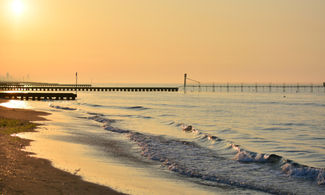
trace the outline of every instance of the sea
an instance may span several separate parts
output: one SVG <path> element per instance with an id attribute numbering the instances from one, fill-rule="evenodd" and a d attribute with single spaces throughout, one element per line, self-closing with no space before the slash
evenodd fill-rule
<path id="1" fill-rule="evenodd" d="M 291 90 L 286 92 L 281 90 L 271 92 L 267 90 L 261 91 L 189 90 L 185 92 L 87 92 L 77 91 L 78 97 L 76 101 L 26 101 L 12 100 L 2 106 L 21 108 L 28 108 L 52 113 L 45 117 L 48 121 L 39 121 L 38 132 L 17 134 L 16 136 L 34 140 L 25 150 L 33 153 L 32 155 L 41 158 L 49 159 L 55 167 L 80 176 L 85 180 L 107 186 L 124 193 L 133 194 L 325 194 L 325 92 L 322 88 L 311 92 Z"/>

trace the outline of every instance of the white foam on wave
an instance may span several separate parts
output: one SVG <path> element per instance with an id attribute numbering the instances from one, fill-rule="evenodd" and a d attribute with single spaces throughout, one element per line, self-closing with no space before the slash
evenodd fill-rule
<path id="1" fill-rule="evenodd" d="M 189 132 L 194 134 L 201 137 L 199 138 L 202 140 L 207 140 L 212 142 L 210 143 L 217 143 L 223 141 L 224 141 L 224 140 L 216 136 L 201 132 L 201 131 L 195 128 L 191 125 L 186 125 L 182 123 L 179 126 L 181 127 L 183 131 L 189 133 Z"/>
<path id="2" fill-rule="evenodd" d="M 181 127 L 184 132 L 191 132 L 195 134 L 200 134 L 200 131 L 194 128 L 190 125 L 180 124 Z"/>
<path id="3" fill-rule="evenodd" d="M 232 144 L 231 143 L 232 148 L 239 152 L 234 156 L 234 159 L 243 162 L 280 162 L 280 158 L 284 162 L 285 162 L 281 167 L 283 173 L 287 174 L 288 176 L 297 177 L 301 177 L 306 179 L 310 179 L 314 181 L 319 185 L 325 185 L 325 170 L 321 168 L 317 168 L 311 167 L 306 166 L 295 163 L 289 160 L 286 160 L 279 156 L 271 154 L 271 155 L 267 154 L 255 153 L 243 150 L 238 145 Z"/>
<path id="4" fill-rule="evenodd" d="M 240 148 L 240 146 L 235 144 L 231 144 L 231 146 L 235 151 L 236 149 L 237 153 L 233 159 L 242 162 L 267 162 L 269 159 L 270 155 L 267 154 L 255 153 L 247 151 L 244 150 Z"/>
<path id="5" fill-rule="evenodd" d="M 228 145 L 237 152 L 233 159 L 234 160 L 241 162 L 267 162 L 269 159 L 270 155 L 257 153 L 246 151 L 240 148 L 240 146 L 232 143 L 228 143 L 227 145 Z M 220 142 L 225 140 L 219 138 L 216 136 L 200 132 L 191 125 L 188 125 L 182 124 L 181 127 L 182 128 L 184 132 L 191 132 L 196 134 L 201 135 L 201 139 L 211 141 L 211 143 L 215 143 L 216 141 Z"/>
<path id="6" fill-rule="evenodd" d="M 269 155 L 265 154 L 261 154 L 259 153 L 255 155 L 252 155 L 252 153 L 245 151 L 240 151 L 242 152 L 238 152 L 235 156 L 234 159 L 241 162 L 267 162 L 269 157 Z"/>
<path id="7" fill-rule="evenodd" d="M 317 182 L 317 184 L 321 185 L 325 185 L 325 170 L 320 168 L 309 167 L 307 166 L 297 165 L 290 163 L 286 163 L 281 167 L 283 172 L 290 176 L 298 177 L 309 178 Z"/>
<path id="8" fill-rule="evenodd" d="M 234 159 L 241 162 L 257 162 L 261 163 L 268 162 L 274 163 L 272 162 L 280 162 L 281 159 L 282 161 L 281 165 L 284 161 L 284 164 L 280 166 L 282 170 L 282 173 L 284 173 L 289 176 L 295 177 L 299 177 L 307 179 L 310 179 L 314 181 L 319 185 L 325 185 L 325 169 L 312 167 L 307 166 L 292 162 L 291 160 L 286 160 L 279 156 L 272 154 L 271 155 L 267 154 L 256 153 L 243 150 L 238 145 L 232 144 L 231 143 L 232 148 L 239 152 L 235 155 Z"/>

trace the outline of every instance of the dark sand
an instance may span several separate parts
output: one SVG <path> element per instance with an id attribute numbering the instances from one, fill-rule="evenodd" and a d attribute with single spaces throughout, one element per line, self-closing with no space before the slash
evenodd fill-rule
<path id="1" fill-rule="evenodd" d="M 121 194 L 107 187 L 88 182 L 82 180 L 80 176 L 74 175 L 55 168 L 52 166 L 50 161 L 29 156 L 30 153 L 20 150 L 30 144 L 31 140 L 21 139 L 17 137 L 13 137 L 5 133 L 7 127 L 0 126 L 0 194 Z M 46 120 L 40 116 L 48 115 L 47 113 L 30 110 L 20 109 L 13 109 L 2 107 L 0 105 L 0 118 L 5 119 L 16 119 L 21 120 L 23 126 L 30 123 L 27 121 Z M 25 131 L 32 131 L 34 130 L 29 128 Z M 0 98 L 0 103 L 6 101 L 1 99 Z"/>

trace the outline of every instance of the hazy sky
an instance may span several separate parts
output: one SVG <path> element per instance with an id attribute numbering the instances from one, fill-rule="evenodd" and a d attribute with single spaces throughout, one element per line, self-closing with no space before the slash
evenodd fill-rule
<path id="1" fill-rule="evenodd" d="M 137 83 L 150 82 L 181 83 L 185 72 L 192 78 L 205 82 L 321 82 L 325 81 L 325 0 L 0 0 L 0 75 L 4 75 L 8 72 L 17 77 L 29 74 L 34 81 L 58 82 L 74 82 L 74 72 L 78 71 L 80 81 L 85 83 L 94 82 L 130 82 Z"/>

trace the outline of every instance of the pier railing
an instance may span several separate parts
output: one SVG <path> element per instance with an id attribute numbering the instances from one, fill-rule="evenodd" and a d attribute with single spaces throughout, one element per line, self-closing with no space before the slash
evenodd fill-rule
<path id="1" fill-rule="evenodd" d="M 23 87 L 90 87 L 93 85 L 89 84 L 77 84 L 79 85 L 73 84 L 66 84 L 52 83 L 48 83 L 30 82 L 0 82 L 0 87 L 10 87 L 14 88 Z"/>

